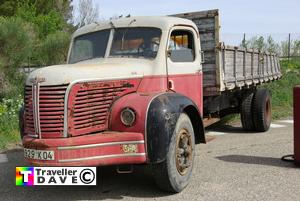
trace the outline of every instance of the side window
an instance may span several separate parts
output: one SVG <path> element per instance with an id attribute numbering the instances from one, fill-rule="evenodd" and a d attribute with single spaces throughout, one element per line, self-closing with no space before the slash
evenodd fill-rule
<path id="1" fill-rule="evenodd" d="M 190 31 L 182 30 L 176 30 L 171 33 L 170 41 L 169 43 L 170 59 L 174 62 L 193 62 L 195 59 L 194 40 L 193 35 Z"/>

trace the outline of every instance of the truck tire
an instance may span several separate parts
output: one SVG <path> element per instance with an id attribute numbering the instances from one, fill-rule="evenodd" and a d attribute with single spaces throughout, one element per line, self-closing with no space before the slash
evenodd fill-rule
<path id="1" fill-rule="evenodd" d="M 173 136 L 172 136 L 165 161 L 153 165 L 153 170 L 155 181 L 159 188 L 165 191 L 173 193 L 177 193 L 182 191 L 188 184 L 192 173 L 193 167 L 195 148 L 195 138 L 192 124 L 187 114 L 181 113 L 177 122 Z"/>
<path id="2" fill-rule="evenodd" d="M 255 94 L 253 98 L 253 120 L 255 128 L 255 131 L 260 132 L 264 132 L 268 130 L 270 126 L 271 122 L 271 96 L 269 90 L 265 89 L 258 89 Z"/>
<path id="3" fill-rule="evenodd" d="M 254 131 L 255 129 L 253 119 L 252 106 L 253 98 L 254 94 L 253 93 L 249 93 L 244 97 L 242 101 L 240 114 L 242 126 L 245 131 Z"/>

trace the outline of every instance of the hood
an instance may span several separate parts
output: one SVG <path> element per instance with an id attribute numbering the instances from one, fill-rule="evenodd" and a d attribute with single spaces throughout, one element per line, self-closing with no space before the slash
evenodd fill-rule
<path id="1" fill-rule="evenodd" d="M 75 81 L 84 80 L 107 80 L 116 79 L 135 78 L 142 77 L 144 74 L 145 68 L 151 68 L 152 64 L 152 60 L 134 59 L 111 59 L 95 59 L 84 61 L 74 64 L 68 64 L 45 67 L 38 69 L 32 72 L 27 78 L 26 85 L 31 85 L 31 79 L 41 78 L 43 81 L 40 85 L 58 85 L 67 84 Z"/>

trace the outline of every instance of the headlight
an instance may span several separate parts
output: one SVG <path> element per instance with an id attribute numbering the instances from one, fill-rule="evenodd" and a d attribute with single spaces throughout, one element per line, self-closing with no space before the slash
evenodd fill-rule
<path id="1" fill-rule="evenodd" d="M 122 122 L 125 126 L 132 126 L 135 121 L 136 117 L 135 112 L 130 108 L 126 108 L 124 109 L 123 109 L 121 113 L 120 118 Z"/>

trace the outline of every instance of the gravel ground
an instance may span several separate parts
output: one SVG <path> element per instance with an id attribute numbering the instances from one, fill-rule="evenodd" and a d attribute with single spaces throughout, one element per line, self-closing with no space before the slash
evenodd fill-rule
<path id="1" fill-rule="evenodd" d="M 280 121 L 274 123 L 269 131 L 265 133 L 245 133 L 241 130 L 240 125 L 219 127 L 209 129 L 208 133 L 213 139 L 205 145 L 197 145 L 194 171 L 192 179 L 189 186 L 181 193 L 171 195 L 160 191 L 156 187 L 151 175 L 151 169 L 146 166 L 136 166 L 133 174 L 116 174 L 114 167 L 107 167 L 101 168 L 98 172 L 98 186 L 94 187 L 79 187 L 71 186 L 43 187 L 39 186 L 31 187 L 15 187 L 15 166 L 24 166 L 28 165 L 23 161 L 23 153 L 21 149 L 10 150 L 0 154 L 0 200 L 44 200 L 152 200 L 210 200 L 214 201 L 221 200 L 249 200 L 295 201 L 300 200 L 300 167 L 296 167 L 293 163 L 282 162 L 280 158 L 284 155 L 293 153 L 293 126 L 292 121 Z"/>

